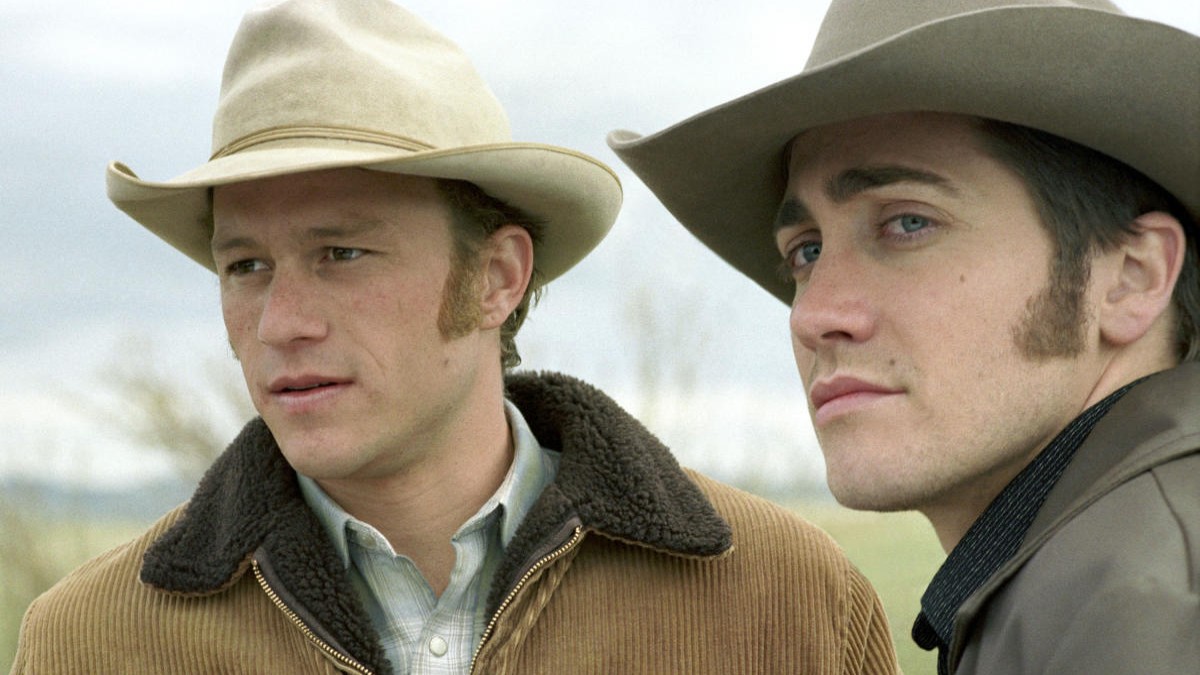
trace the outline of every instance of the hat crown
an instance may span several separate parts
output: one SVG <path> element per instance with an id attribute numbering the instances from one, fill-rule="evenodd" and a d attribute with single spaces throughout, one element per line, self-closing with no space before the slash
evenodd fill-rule
<path id="1" fill-rule="evenodd" d="M 1096 150 L 1135 169 L 1173 194 L 1194 217 L 1200 217 L 1200 87 L 1200 37 L 1162 23 L 1128 17 L 1110 2 L 1098 0 L 833 0 L 804 71 L 645 137 L 614 131 L 609 145 L 692 233 L 716 253 L 785 303 L 791 303 L 796 288 L 778 275 L 779 251 L 763 226 L 774 218 L 787 182 L 784 154 L 791 140 L 807 129 L 881 114 L 930 111 L 989 118 L 1038 129 Z"/>
<path id="2" fill-rule="evenodd" d="M 231 154 L 261 142 L 300 136 L 374 141 L 414 151 L 510 142 L 512 133 L 501 105 L 459 47 L 411 13 L 387 0 L 289 0 L 249 12 L 241 23 L 227 56 L 218 106 L 213 123 L 212 155 Z"/>
<path id="3" fill-rule="evenodd" d="M 961 15 L 1007 7 L 1071 7 L 1121 13 L 1118 7 L 1107 0 L 892 0 L 883 3 L 877 0 L 834 0 L 826 14 L 814 43 L 805 70 L 816 68 L 923 25 Z"/>

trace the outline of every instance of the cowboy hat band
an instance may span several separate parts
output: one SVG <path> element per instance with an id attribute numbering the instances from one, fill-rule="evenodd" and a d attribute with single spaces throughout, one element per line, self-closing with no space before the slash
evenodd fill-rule
<path id="1" fill-rule="evenodd" d="M 546 281 L 559 276 L 585 256 L 606 235 L 615 220 L 622 198 L 620 183 L 610 168 L 586 154 L 546 144 L 513 142 L 505 112 L 465 55 L 455 44 L 410 13 L 387 0 L 289 0 L 247 13 L 229 50 L 213 125 L 211 160 L 168 181 L 144 181 L 119 161 L 109 164 L 106 177 L 108 196 L 115 205 L 169 244 L 211 270 L 214 266 L 210 248 L 212 232 L 211 187 L 320 169 L 352 167 L 473 182 L 490 195 L 528 213 L 542 224 L 542 239 L 535 247 L 535 264 Z"/>
<path id="2" fill-rule="evenodd" d="M 1043 130 L 1107 154 L 1144 174 L 1173 194 L 1195 218 L 1200 208 L 1200 38 L 1172 27 L 1126 16 L 1110 3 L 1100 1 L 898 0 L 833 0 L 802 73 L 701 113 L 648 137 L 627 131 L 612 131 L 608 144 L 683 225 L 718 255 L 785 303 L 790 303 L 795 288 L 777 275 L 779 256 L 769 232 L 786 185 L 785 146 L 798 134 L 813 127 L 886 113 L 934 111 L 991 118 Z"/>

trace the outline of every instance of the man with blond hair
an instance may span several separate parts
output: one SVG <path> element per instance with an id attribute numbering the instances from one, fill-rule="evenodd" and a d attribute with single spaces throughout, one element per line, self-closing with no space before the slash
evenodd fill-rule
<path id="1" fill-rule="evenodd" d="M 86 564 L 32 605 L 23 624 L 15 670 L 21 673 L 666 673 L 890 673 L 896 664 L 879 598 L 827 535 L 783 509 L 679 467 L 667 449 L 603 393 L 567 375 L 505 373 L 519 361 L 514 339 L 535 289 L 573 266 L 607 234 L 621 201 L 620 185 L 608 166 L 570 149 L 511 140 L 505 114 L 460 49 L 417 18 L 386 0 L 289 0 L 248 13 L 229 51 L 209 162 L 168 182 L 146 182 L 118 163 L 108 169 L 108 195 L 119 208 L 174 247 L 217 274 L 227 334 L 260 418 L 250 423 L 207 473 L 192 499 L 135 540 Z"/>

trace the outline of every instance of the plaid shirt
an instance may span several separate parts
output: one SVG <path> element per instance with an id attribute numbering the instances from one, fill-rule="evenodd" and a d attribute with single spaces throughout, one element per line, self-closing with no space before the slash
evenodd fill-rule
<path id="1" fill-rule="evenodd" d="M 488 501 L 451 537 L 457 558 L 446 590 L 437 598 L 411 559 L 396 553 L 378 529 L 345 513 L 312 479 L 299 475 L 301 491 L 329 535 L 349 573 L 353 585 L 370 614 L 396 673 L 466 673 L 486 623 L 484 608 L 494 570 L 525 515 L 557 472 L 559 454 L 541 447 L 516 407 L 506 400 L 506 412 L 514 443 L 514 460 L 505 479 Z"/>

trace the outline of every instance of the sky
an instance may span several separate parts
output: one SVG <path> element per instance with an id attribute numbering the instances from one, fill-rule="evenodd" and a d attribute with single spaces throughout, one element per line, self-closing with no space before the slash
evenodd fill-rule
<path id="1" fill-rule="evenodd" d="M 727 479 L 775 484 L 820 480 L 823 470 L 789 345 L 786 308 L 692 240 L 604 144 L 605 134 L 618 127 L 648 133 L 801 71 L 828 3 L 765 0 L 553 2 L 548 0 L 422 0 L 401 3 L 462 45 L 507 110 L 515 139 L 564 145 L 590 154 L 616 169 L 625 187 L 624 208 L 611 234 L 586 261 L 552 284 L 517 340 L 528 368 L 567 371 L 607 390 L 671 445 L 682 462 Z M 155 454 L 132 446 L 94 402 L 112 403 L 112 366 L 154 364 L 200 409 L 214 408 L 213 382 L 239 378 L 225 341 L 214 277 L 119 213 L 104 196 L 104 167 L 118 159 L 149 180 L 168 179 L 206 161 L 224 54 L 244 11 L 255 3 L 224 0 L 0 0 L 0 140 L 7 159 L 0 166 L 0 231 L 9 253 L 0 269 L 0 434 L 0 476 L 40 476 L 105 486 L 122 486 L 164 475 L 170 470 Z M 1129 0 L 1120 4 L 1126 12 L 1200 33 L 1200 2 Z M 225 420 L 231 438 L 241 421 Z"/>

